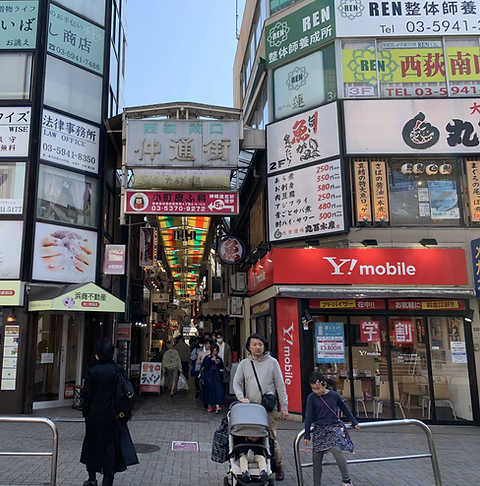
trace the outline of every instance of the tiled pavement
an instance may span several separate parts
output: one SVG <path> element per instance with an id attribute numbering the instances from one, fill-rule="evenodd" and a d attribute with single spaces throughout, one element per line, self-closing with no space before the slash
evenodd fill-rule
<path id="1" fill-rule="evenodd" d="M 214 431 L 221 421 L 221 416 L 207 413 L 201 404 L 189 393 L 178 394 L 173 400 L 168 394 L 141 396 L 137 398 L 135 414 L 129 427 L 134 443 L 138 446 L 140 463 L 115 476 L 115 486 L 140 486 L 181 485 L 222 486 L 228 465 L 215 463 L 210 460 L 211 442 Z M 480 476 L 480 427 L 432 426 L 440 467 L 443 486 L 465 486 L 477 484 Z M 51 418 L 59 430 L 59 450 L 57 474 L 57 486 L 82 486 L 86 476 L 84 466 L 78 462 L 85 428 L 80 413 L 70 407 L 36 411 L 34 415 Z M 381 427 L 351 432 L 357 452 L 351 458 L 375 457 L 427 453 L 428 449 L 424 433 L 414 426 L 390 428 Z M 432 468 L 429 459 L 351 465 L 351 476 L 355 486 L 407 486 L 434 486 Z M 45 457 L 22 457 L 0 456 L 0 486 L 41 486 L 50 484 L 50 459 Z M 51 433 L 47 426 L 34 424 L 8 424 L 0 422 L 0 452 L 13 451 L 50 451 L 52 443 Z M 279 424 L 279 435 L 284 453 L 285 478 L 283 485 L 297 485 L 297 479 L 292 444 L 303 424 L 290 420 Z M 323 485 L 340 485 L 341 481 L 337 466 L 324 467 Z M 199 451 L 172 451 L 172 441 L 198 441 Z M 305 468 L 304 473 L 305 485 L 312 486 L 311 468 Z M 302 462 L 310 462 L 310 452 L 305 450 L 302 454 Z"/>

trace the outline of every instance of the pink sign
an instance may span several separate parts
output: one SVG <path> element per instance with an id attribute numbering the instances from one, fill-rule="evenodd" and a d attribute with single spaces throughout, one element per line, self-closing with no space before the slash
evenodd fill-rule
<path id="1" fill-rule="evenodd" d="M 142 191 L 126 190 L 126 200 L 125 214 L 150 214 L 173 215 L 177 214 L 188 215 L 193 215 L 238 214 L 238 192 L 234 191 L 168 191 L 160 190 Z"/>
<path id="2" fill-rule="evenodd" d="M 175 441 L 174 441 L 172 443 L 172 450 L 181 451 L 198 451 L 198 443 L 196 442 Z"/>

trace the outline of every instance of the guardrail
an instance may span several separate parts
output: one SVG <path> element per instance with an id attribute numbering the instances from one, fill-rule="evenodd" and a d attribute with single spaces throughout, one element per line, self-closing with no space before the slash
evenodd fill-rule
<path id="1" fill-rule="evenodd" d="M 42 423 L 49 426 L 53 434 L 53 443 L 51 452 L 0 452 L 0 456 L 40 456 L 51 457 L 51 475 L 50 486 L 56 486 L 56 478 L 58 454 L 58 432 L 55 424 L 47 418 L 35 417 L 14 417 L 0 416 L 0 422 L 23 423 Z"/>
<path id="2" fill-rule="evenodd" d="M 404 419 L 400 420 L 396 420 L 373 422 L 364 422 L 360 424 L 362 428 L 382 427 L 391 426 L 412 425 L 420 427 L 424 431 L 427 438 L 430 453 L 411 455 L 359 459 L 348 460 L 347 464 L 357 464 L 373 462 L 379 462 L 417 459 L 430 458 L 432 465 L 435 482 L 435 486 L 442 486 L 439 467 L 432 433 L 429 427 L 421 421 L 414 419 Z M 301 463 L 300 456 L 299 446 L 302 441 L 303 444 L 304 431 L 300 431 L 297 436 L 294 442 L 294 455 L 297 474 L 298 486 L 304 486 L 303 477 L 303 468 L 314 466 L 312 462 L 306 463 Z M 336 462 L 323 463 L 323 466 L 336 465 Z"/>

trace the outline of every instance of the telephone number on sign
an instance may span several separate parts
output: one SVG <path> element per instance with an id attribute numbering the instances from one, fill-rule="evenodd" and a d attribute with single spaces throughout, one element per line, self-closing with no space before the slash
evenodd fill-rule
<path id="1" fill-rule="evenodd" d="M 466 20 L 458 20 L 454 22 L 447 20 L 435 20 L 429 24 L 421 20 L 416 21 L 410 21 L 406 22 L 405 27 L 406 31 L 410 33 L 425 33 L 429 32 L 438 33 L 461 33 L 472 32 L 470 33 L 480 32 L 480 19 L 476 22 L 470 23 Z"/>
<path id="2" fill-rule="evenodd" d="M 386 97 L 418 97 L 441 96 L 447 96 L 447 87 L 430 87 L 426 86 L 424 87 L 420 86 L 416 87 L 391 87 L 382 86 L 382 95 Z M 480 85 L 450 85 L 450 89 L 449 96 L 470 96 L 480 94 Z"/>

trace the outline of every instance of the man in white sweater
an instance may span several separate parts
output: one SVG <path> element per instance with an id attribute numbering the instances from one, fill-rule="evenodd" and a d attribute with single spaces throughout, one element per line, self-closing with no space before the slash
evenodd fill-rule
<path id="1" fill-rule="evenodd" d="M 276 478 L 279 482 L 284 479 L 284 474 L 282 466 L 282 458 L 277 436 L 277 422 L 279 417 L 285 421 L 288 415 L 288 398 L 286 393 L 286 389 L 281 371 L 278 361 L 268 353 L 269 345 L 267 340 L 259 334 L 254 333 L 249 336 L 246 343 L 246 348 L 250 355 L 248 358 L 241 361 L 234 376 L 233 385 L 234 392 L 238 400 L 244 403 L 256 403 L 261 404 L 262 399 L 262 395 L 255 376 L 254 366 L 263 394 L 271 393 L 277 395 L 280 407 L 280 411 L 276 409 L 268 413 L 268 418 L 270 435 L 274 442 L 275 450 L 276 468 Z"/>

